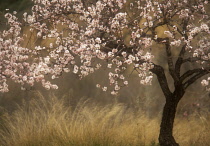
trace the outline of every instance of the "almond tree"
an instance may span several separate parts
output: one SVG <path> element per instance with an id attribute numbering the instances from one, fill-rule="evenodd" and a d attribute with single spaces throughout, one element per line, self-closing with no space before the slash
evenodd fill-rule
<path id="1" fill-rule="evenodd" d="M 178 146 L 173 136 L 173 126 L 177 105 L 184 95 L 187 88 L 200 78 L 203 77 L 201 84 L 209 91 L 210 55 L 210 33 L 209 26 L 210 22 L 208 12 L 205 10 L 208 6 L 208 1 L 204 0 L 116 0 L 33 0 L 34 5 L 30 14 L 24 13 L 23 19 L 19 20 L 16 16 L 16 12 L 4 14 L 7 21 L 7 28 L 0 33 L 0 92 L 8 92 L 8 79 L 21 84 L 23 91 L 26 84 L 33 86 L 35 82 L 39 82 L 47 89 L 57 89 L 58 86 L 51 83 L 52 80 L 47 80 L 46 76 L 54 79 L 59 77 L 62 73 L 71 71 L 82 78 L 102 67 L 110 69 L 108 74 L 109 86 L 97 84 L 97 87 L 105 91 L 109 91 L 114 95 L 118 94 L 119 90 L 123 87 L 128 85 L 128 78 L 124 73 L 132 67 L 132 71 L 138 72 L 140 84 L 150 85 L 154 74 L 156 76 L 166 100 L 163 112 L 160 128 L 159 142 L 161 146 Z M 167 67 L 159 64 L 154 61 L 153 51 L 158 52 L 160 48 L 165 50 L 164 57 Z M 168 71 L 173 80 L 174 88 L 170 90 L 166 72 Z M 46 41 L 50 41 L 49 45 L 36 45 L 39 40 Z M 192 66 L 189 70 L 184 69 L 185 65 Z M 157 31 L 162 27 L 163 35 Z M 28 39 L 34 43 L 32 44 L 24 41 Z M 30 33 L 25 33 L 26 28 L 30 30 Z"/>

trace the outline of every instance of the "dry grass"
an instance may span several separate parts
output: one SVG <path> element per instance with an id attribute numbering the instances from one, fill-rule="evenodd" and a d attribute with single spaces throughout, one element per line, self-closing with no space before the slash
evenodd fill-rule
<path id="1" fill-rule="evenodd" d="M 158 118 L 154 119 L 150 119 L 141 114 L 141 112 L 135 112 L 132 110 L 121 104 L 108 105 L 104 107 L 96 105 L 87 101 L 79 103 L 76 108 L 67 107 L 64 100 L 53 97 L 47 99 L 40 95 L 36 100 L 31 100 L 29 104 L 24 104 L 17 109 L 12 115 L 5 115 L 6 126 L 0 132 L 0 145 L 7 146 L 140 146 L 140 145 L 144 146 L 155 145 L 157 142 L 159 127 L 159 122 Z M 175 134 L 178 141 L 182 145 L 186 146 L 192 144 L 202 146 L 207 146 L 210 142 L 209 138 L 210 132 L 210 126 L 206 119 L 203 119 L 203 123 L 198 123 L 202 120 L 192 120 L 188 121 L 179 118 L 176 122 Z"/>
<path id="2" fill-rule="evenodd" d="M 210 119 L 207 120 L 205 117 L 201 116 L 196 116 L 196 119 L 195 117 L 183 118 L 177 118 L 175 121 L 174 135 L 179 143 L 184 146 L 210 146 L 210 137 L 209 139 L 210 133 Z M 209 114 L 208 118 L 210 116 Z"/>

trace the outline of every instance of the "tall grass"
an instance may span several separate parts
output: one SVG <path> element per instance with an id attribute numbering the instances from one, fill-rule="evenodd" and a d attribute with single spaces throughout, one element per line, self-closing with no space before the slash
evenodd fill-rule
<path id="1" fill-rule="evenodd" d="M 0 145 L 7 146 L 142 146 L 156 145 L 159 129 L 159 118 L 151 119 L 147 118 L 140 112 L 134 111 L 121 104 L 116 104 L 104 106 L 100 106 L 90 102 L 90 101 L 81 102 L 74 108 L 66 105 L 64 99 L 59 99 L 56 97 L 45 98 L 41 95 L 36 99 L 34 99 L 29 102 L 22 105 L 12 114 L 5 115 L 4 119 L 5 123 L 4 128 L 1 129 L 0 134 Z M 180 144 L 186 146 L 192 144 L 202 146 L 207 146 L 210 142 L 209 138 L 210 132 L 210 126 L 206 119 L 203 119 L 204 123 L 199 123 L 199 120 L 193 120 L 189 122 L 187 120 L 179 119 L 176 122 L 175 135 Z"/>

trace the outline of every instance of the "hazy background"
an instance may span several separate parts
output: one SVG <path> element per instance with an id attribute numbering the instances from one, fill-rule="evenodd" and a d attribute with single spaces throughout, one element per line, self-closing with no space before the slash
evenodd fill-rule
<path id="1" fill-rule="evenodd" d="M 165 100 L 155 75 L 151 86 L 144 86 L 140 84 L 140 81 L 136 73 L 130 74 L 131 71 L 126 72 L 126 77 L 129 76 L 129 86 L 121 89 L 119 95 L 113 96 L 108 92 L 104 92 L 96 88 L 96 83 L 107 84 L 109 69 L 102 68 L 79 81 L 78 75 L 71 73 L 65 73 L 58 79 L 53 80 L 52 83 L 56 83 L 60 88 L 57 90 L 45 90 L 38 82 L 32 87 L 28 87 L 26 91 L 20 90 L 20 85 L 9 80 L 9 93 L 0 93 L 0 145 L 5 146 L 55 146 L 60 145 L 64 146 L 75 145 L 84 145 L 88 146 L 99 145 L 119 146 L 137 145 L 158 146 L 158 138 L 161 115 Z M 174 125 L 174 135 L 177 141 L 180 145 L 189 146 L 195 145 L 202 146 L 210 145 L 210 96 L 200 84 L 200 80 L 188 89 L 185 95 L 179 104 L 178 110 Z M 33 3 L 29 0 L 0 0 L 0 31 L 7 28 L 3 25 L 4 19 L 5 9 L 9 9 L 9 12 L 17 11 L 20 18 L 25 11 L 30 13 L 30 9 Z M 154 48 L 155 62 L 163 66 L 167 70 L 167 66 L 165 54 L 165 50 L 160 48 Z M 183 70 L 189 69 L 190 65 L 186 64 L 183 68 Z M 169 83 L 172 81 L 167 71 L 166 72 Z M 159 29 L 159 33 L 163 34 L 163 30 Z M 169 88 L 173 88 L 172 83 Z"/>
<path id="2" fill-rule="evenodd" d="M 49 96 L 53 94 L 59 97 L 66 97 L 71 104 L 76 104 L 81 98 L 86 99 L 90 98 L 97 102 L 101 104 L 113 103 L 118 102 L 122 103 L 126 103 L 129 107 L 133 107 L 139 109 L 143 109 L 148 116 L 153 116 L 161 113 L 164 102 L 164 98 L 157 81 L 155 76 L 151 86 L 144 86 L 140 85 L 140 81 L 136 74 L 129 75 L 129 86 L 121 90 L 119 96 L 113 96 L 108 93 L 110 92 L 104 92 L 96 88 L 96 83 L 105 83 L 107 79 L 107 73 L 108 71 L 104 67 L 80 81 L 76 75 L 71 73 L 65 74 L 58 79 L 53 82 L 59 86 L 59 90 L 45 90 L 39 83 L 25 91 L 21 91 L 19 85 L 12 82 L 9 85 L 10 92 L 6 93 L 0 93 L 0 107 L 5 108 L 10 111 L 14 110 L 16 103 L 21 103 L 22 99 L 29 100 L 36 97 L 36 91 L 40 91 L 44 96 Z M 178 112 L 181 115 L 185 113 L 192 114 L 196 110 L 203 111 L 205 112 L 210 110 L 210 98 L 206 92 L 204 88 L 200 87 L 199 80 L 197 84 L 189 88 L 185 96 L 182 100 Z M 30 12 L 30 9 L 33 3 L 29 0 L 0 0 L 0 18 L 1 22 L 5 13 L 5 9 L 9 9 L 10 12 L 14 11 L 18 11 L 18 16 L 21 17 L 24 11 Z M 166 63 L 162 54 L 165 54 L 163 49 L 161 53 L 155 52 L 157 56 L 155 56 L 159 63 L 165 66 Z M 195 108 L 194 104 L 199 104 L 199 107 Z M 1 25 L 2 30 L 4 26 Z M 170 76 L 169 81 L 170 83 Z"/>

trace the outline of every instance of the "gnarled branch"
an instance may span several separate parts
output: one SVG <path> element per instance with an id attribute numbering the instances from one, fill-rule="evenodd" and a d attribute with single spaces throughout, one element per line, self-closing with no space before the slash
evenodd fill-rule
<path id="1" fill-rule="evenodd" d="M 150 71 L 154 73 L 155 74 L 156 74 L 158 81 L 163 92 L 166 98 L 171 97 L 172 93 L 169 88 L 167 80 L 165 74 L 163 67 L 159 65 L 154 65 L 154 68 L 150 69 Z"/>
<path id="2" fill-rule="evenodd" d="M 206 70 L 200 69 L 201 70 L 197 69 L 198 70 L 192 70 L 190 73 L 190 71 L 185 73 L 184 76 L 185 74 L 185 78 L 190 76 L 187 76 L 195 73 L 198 73 L 196 74 L 186 81 L 183 85 L 184 85 L 184 89 L 185 89 L 195 82 L 196 80 L 209 73 L 210 73 L 210 69 Z"/>
<path id="3" fill-rule="evenodd" d="M 186 43 L 182 48 L 179 54 L 179 56 L 175 64 L 175 72 L 178 77 L 180 77 L 180 72 L 181 66 L 183 63 L 183 58 L 186 51 L 185 52 L 186 45 Z"/>

